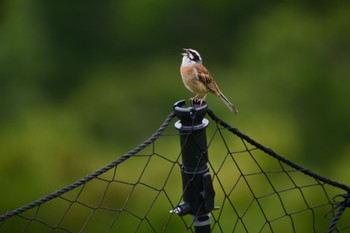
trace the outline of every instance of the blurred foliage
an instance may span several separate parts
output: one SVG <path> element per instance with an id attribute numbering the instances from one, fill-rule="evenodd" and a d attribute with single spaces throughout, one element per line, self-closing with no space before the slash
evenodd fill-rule
<path id="1" fill-rule="evenodd" d="M 160 124 L 177 100 L 190 98 L 192 94 L 184 88 L 178 70 L 181 59 L 181 48 L 186 47 L 197 49 L 223 92 L 241 110 L 237 116 L 232 116 L 222 103 L 213 96 L 208 97 L 209 106 L 221 117 L 247 134 L 294 161 L 322 174 L 346 183 L 350 184 L 350 172 L 346 166 L 350 161 L 350 124 L 346 123 L 350 116 L 348 104 L 350 97 L 350 1 L 230 1 L 226 0 L 210 1 L 167 1 L 153 0 L 83 1 L 5 0 L 0 2 L 0 181 L 2 191 L 1 213 L 15 208 L 76 180 L 108 163 L 146 139 Z"/>

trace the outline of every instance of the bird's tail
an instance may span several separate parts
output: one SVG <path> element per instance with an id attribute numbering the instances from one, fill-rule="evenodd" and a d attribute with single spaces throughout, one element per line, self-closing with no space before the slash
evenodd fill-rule
<path id="1" fill-rule="evenodd" d="M 219 93 L 219 96 L 220 98 L 231 111 L 232 112 L 236 114 L 238 113 L 238 111 L 236 107 L 221 93 Z"/>

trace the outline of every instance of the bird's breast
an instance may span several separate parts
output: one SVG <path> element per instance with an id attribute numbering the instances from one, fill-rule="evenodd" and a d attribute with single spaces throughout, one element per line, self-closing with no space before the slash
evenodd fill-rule
<path id="1" fill-rule="evenodd" d="M 181 68 L 181 74 L 183 82 L 186 88 L 192 92 L 198 94 L 204 93 L 208 93 L 208 89 L 206 85 L 197 79 L 196 75 L 197 75 L 194 69 L 190 67 L 184 67 L 186 68 Z"/>

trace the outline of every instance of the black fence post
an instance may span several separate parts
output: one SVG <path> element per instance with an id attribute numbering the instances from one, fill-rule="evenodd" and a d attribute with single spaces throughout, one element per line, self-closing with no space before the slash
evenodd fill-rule
<path id="1" fill-rule="evenodd" d="M 204 117 L 207 112 L 207 105 L 204 101 L 201 107 L 197 102 L 191 107 L 186 107 L 184 99 L 174 104 L 174 110 L 177 116 L 180 120 L 175 123 L 175 127 L 180 131 L 180 141 L 182 152 L 182 162 L 181 169 L 183 189 L 183 198 L 184 202 L 178 205 L 175 209 L 169 212 L 181 215 L 189 214 L 193 216 L 193 223 L 196 233 L 207 233 L 211 232 L 210 219 L 210 214 L 214 207 L 214 199 L 215 193 L 213 188 L 211 176 L 207 164 L 208 160 L 208 156 L 206 134 L 206 128 L 210 122 Z"/>

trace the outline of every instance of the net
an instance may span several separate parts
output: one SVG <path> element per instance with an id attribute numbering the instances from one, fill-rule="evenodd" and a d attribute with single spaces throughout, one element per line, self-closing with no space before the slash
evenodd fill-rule
<path id="1" fill-rule="evenodd" d="M 176 113 L 171 113 L 156 132 L 142 144 L 101 169 L 72 184 L 29 204 L 0 216 L 0 232 L 194 232 L 192 219 L 189 215 L 180 216 L 168 213 L 183 201 L 183 197 L 180 168 L 182 151 L 179 142 L 179 132 L 171 125 Z M 208 110 L 208 114 L 211 119 L 207 132 L 209 159 L 208 163 L 216 195 L 215 200 L 216 209 L 211 212 L 211 232 L 282 232 L 320 232 L 350 232 L 349 214 L 345 210 L 349 205 L 348 186 L 323 177 L 297 165 L 260 144 L 218 118 L 212 111 Z"/>

